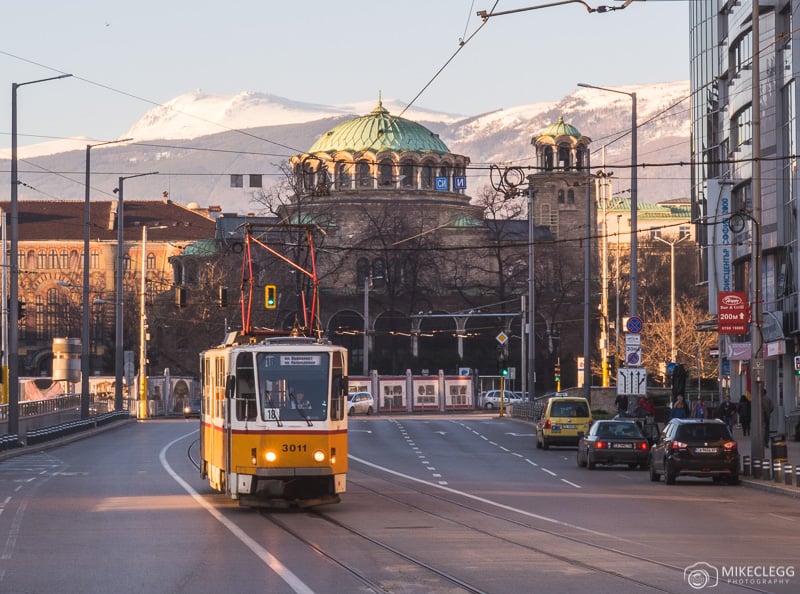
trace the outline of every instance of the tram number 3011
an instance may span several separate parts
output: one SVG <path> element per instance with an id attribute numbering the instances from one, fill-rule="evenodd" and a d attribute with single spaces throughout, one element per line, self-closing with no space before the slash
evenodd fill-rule
<path id="1" fill-rule="evenodd" d="M 282 452 L 287 453 L 298 453 L 307 452 L 307 448 L 306 444 L 282 444 Z"/>

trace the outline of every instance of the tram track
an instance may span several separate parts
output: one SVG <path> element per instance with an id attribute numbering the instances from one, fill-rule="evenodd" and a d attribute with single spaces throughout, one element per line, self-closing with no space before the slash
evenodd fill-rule
<path id="1" fill-rule="evenodd" d="M 460 520 L 453 514 L 446 514 L 431 510 L 411 502 L 406 498 L 389 495 L 386 491 L 371 487 L 363 482 L 355 479 L 351 476 L 349 482 L 351 486 L 357 486 L 374 496 L 458 526 L 470 531 L 551 559 L 571 567 L 579 567 L 587 571 L 605 575 L 623 582 L 620 586 L 620 592 L 634 586 L 652 591 L 670 593 L 684 591 L 678 587 L 674 588 L 666 588 L 647 580 L 628 575 L 610 568 L 616 564 L 610 563 L 605 567 L 585 561 L 580 554 L 570 555 L 555 552 L 548 548 L 534 545 L 514 539 Z M 583 538 L 538 526 L 528 522 L 483 509 L 458 499 L 413 486 L 399 478 L 376 477 L 369 475 L 380 480 L 457 508 L 485 517 L 497 520 L 581 547 L 588 547 L 605 555 L 612 555 L 619 558 L 660 568 L 675 573 L 675 584 L 682 584 L 685 567 L 679 567 L 655 558 L 609 546 L 607 541 L 601 544 L 588 538 Z M 766 593 L 769 591 L 738 583 L 737 590 Z"/>
<path id="2" fill-rule="evenodd" d="M 312 515 L 326 522 L 331 525 L 373 545 L 397 557 L 419 569 L 426 571 L 440 578 L 451 585 L 456 586 L 465 592 L 470 592 L 476 594 L 485 594 L 485 590 L 478 587 L 456 577 L 451 574 L 372 536 L 363 531 L 347 525 L 325 513 L 315 509 L 305 510 L 306 515 Z M 324 546 L 302 535 L 300 531 L 267 510 L 260 510 L 260 514 L 283 531 L 312 549 L 321 556 L 340 567 L 364 585 L 377 592 L 391 592 L 378 580 L 369 576 L 366 572 L 354 568 L 338 556 L 334 554 Z"/>

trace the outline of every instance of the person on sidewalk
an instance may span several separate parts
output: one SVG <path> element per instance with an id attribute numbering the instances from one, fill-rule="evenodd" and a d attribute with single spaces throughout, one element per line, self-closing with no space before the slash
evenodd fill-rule
<path id="1" fill-rule="evenodd" d="M 770 430 L 770 420 L 774 407 L 771 399 L 767 396 L 766 389 L 762 388 L 761 403 L 762 421 L 764 440 L 765 446 L 769 446 Z"/>
<path id="2" fill-rule="evenodd" d="M 615 404 L 617 411 L 620 416 L 627 416 L 628 409 L 629 403 L 628 396 L 624 394 L 618 394 L 615 400 Z"/>
<path id="3" fill-rule="evenodd" d="M 692 418 L 701 419 L 705 418 L 705 408 L 703 404 L 702 400 L 698 399 L 695 402 L 693 409 Z"/>
<path id="4" fill-rule="evenodd" d="M 737 409 L 739 421 L 742 427 L 743 436 L 750 436 L 751 420 L 751 404 L 746 394 L 743 394 L 740 399 Z"/>
<path id="5" fill-rule="evenodd" d="M 674 418 L 683 419 L 687 418 L 689 415 L 688 405 L 684 401 L 684 395 L 678 395 L 670 411 L 669 419 L 673 419 Z"/>
<path id="6" fill-rule="evenodd" d="M 731 402 L 730 395 L 726 394 L 719 408 L 719 415 L 728 428 L 732 435 L 733 432 L 734 418 L 736 411 L 736 406 Z"/>

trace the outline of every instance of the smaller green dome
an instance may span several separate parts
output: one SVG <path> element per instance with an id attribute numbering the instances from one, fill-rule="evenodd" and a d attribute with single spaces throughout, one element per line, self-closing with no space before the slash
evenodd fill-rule
<path id="1" fill-rule="evenodd" d="M 549 136 L 555 138 L 563 136 L 570 136 L 575 138 L 579 138 L 583 135 L 573 126 L 565 123 L 563 119 L 563 114 L 560 114 L 557 122 L 546 129 L 540 136 Z"/>
<path id="2" fill-rule="evenodd" d="M 390 115 L 379 100 L 377 107 L 367 115 L 340 123 L 317 140 L 307 152 L 313 154 L 321 152 L 332 153 L 339 151 L 364 151 L 371 150 L 377 152 L 384 150 L 399 152 L 410 152 L 446 154 L 450 151 L 436 134 L 416 122 Z"/>

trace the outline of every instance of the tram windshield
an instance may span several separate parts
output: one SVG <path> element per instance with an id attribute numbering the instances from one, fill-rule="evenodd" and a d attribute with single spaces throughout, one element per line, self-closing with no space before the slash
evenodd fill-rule
<path id="1" fill-rule="evenodd" d="M 325 352 L 313 353 L 277 353 L 271 352 L 256 354 L 257 375 L 260 393 L 261 409 L 264 420 L 275 420 L 279 421 L 292 420 L 321 421 L 327 418 L 328 411 L 329 373 L 330 365 L 329 354 Z"/>

